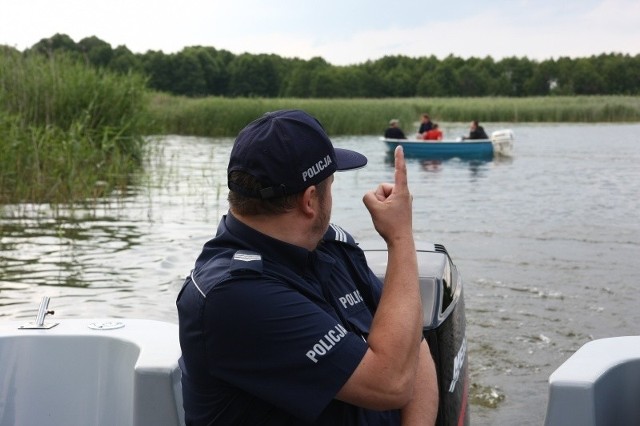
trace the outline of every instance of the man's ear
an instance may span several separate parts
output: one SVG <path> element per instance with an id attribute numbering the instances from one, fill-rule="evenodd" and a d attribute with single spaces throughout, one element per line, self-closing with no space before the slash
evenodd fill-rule
<path id="1" fill-rule="evenodd" d="M 305 190 L 298 199 L 298 205 L 302 213 L 306 215 L 315 216 L 316 212 L 317 214 L 318 199 L 317 189 L 315 185 L 313 185 L 305 189 Z"/>

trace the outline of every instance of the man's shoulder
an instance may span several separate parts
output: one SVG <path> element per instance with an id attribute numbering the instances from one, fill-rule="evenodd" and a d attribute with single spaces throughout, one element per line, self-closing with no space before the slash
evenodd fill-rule
<path id="1" fill-rule="evenodd" d="M 237 250 L 230 259 L 229 263 L 228 272 L 231 276 L 244 275 L 262 275 L 263 271 L 263 262 L 262 255 L 258 252 L 247 250 Z"/>
<path id="2" fill-rule="evenodd" d="M 235 279 L 248 279 L 263 276 L 263 260 L 261 254 L 254 251 L 219 247 L 214 249 L 205 250 L 198 260 L 194 269 L 187 278 L 187 282 L 190 280 L 194 282 L 201 293 L 206 294 L 214 287 L 223 282 Z"/>
<path id="3" fill-rule="evenodd" d="M 341 227 L 335 224 L 331 223 L 328 228 L 323 237 L 323 242 L 328 243 L 335 243 L 344 244 L 355 247 L 359 247 L 353 236 Z"/>
<path id="4" fill-rule="evenodd" d="M 341 259 L 345 261 L 350 258 L 349 263 L 353 263 L 353 262 L 366 264 L 366 258 L 362 249 L 359 244 L 352 235 L 336 224 L 330 224 L 328 229 L 325 234 L 320 245 L 318 246 L 318 250 L 323 253 L 330 255 L 335 260 Z"/>

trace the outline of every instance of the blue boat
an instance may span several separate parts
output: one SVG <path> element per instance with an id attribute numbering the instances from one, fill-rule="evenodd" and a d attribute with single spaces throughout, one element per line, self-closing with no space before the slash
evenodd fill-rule
<path id="1" fill-rule="evenodd" d="M 493 132 L 490 139 L 468 140 L 428 140 L 406 139 L 391 139 L 381 138 L 392 152 L 398 145 L 402 145 L 406 157 L 414 158 L 435 159 L 447 159 L 451 158 L 472 159 L 482 159 L 489 160 L 496 156 L 511 156 L 515 139 L 512 131 L 508 129 Z"/>

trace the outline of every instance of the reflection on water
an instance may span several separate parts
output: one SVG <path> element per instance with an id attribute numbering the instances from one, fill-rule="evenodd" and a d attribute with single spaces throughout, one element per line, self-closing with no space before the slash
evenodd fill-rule
<path id="1" fill-rule="evenodd" d="M 441 171 L 442 169 L 442 161 L 440 160 L 428 160 L 424 159 L 426 160 L 420 160 L 420 162 L 421 166 L 424 171 L 429 172 L 437 173 Z"/>
<path id="2" fill-rule="evenodd" d="M 111 279 L 119 274 L 105 257 L 131 249 L 142 235 L 135 226 L 120 223 L 117 217 L 102 216 L 97 218 L 96 213 L 79 212 L 81 217 L 77 217 L 77 213 L 58 211 L 55 218 L 39 208 L 33 211 L 25 210 L 20 215 L 2 219 L 2 245 L 3 281 L 22 281 L 37 286 L 57 286 L 80 287 L 119 286 Z M 100 247 L 100 258 L 96 258 L 94 254 L 96 247 Z"/>
<path id="3" fill-rule="evenodd" d="M 516 140 L 513 159 L 495 158 L 485 161 L 407 159 L 410 188 L 414 197 L 414 231 L 417 239 L 445 244 L 464 277 L 467 313 L 473 424 L 543 424 L 549 374 L 577 348 L 592 338 L 638 333 L 637 287 L 640 252 L 640 172 L 639 125 L 514 125 Z M 202 246 L 215 231 L 220 215 L 226 211 L 226 164 L 233 139 L 167 137 L 154 140 L 142 175 L 128 193 L 96 201 L 88 206 L 62 206 L 55 210 L 43 205 L 2 206 L 0 212 L 0 319 L 33 318 L 42 296 L 49 296 L 57 317 L 138 317 L 176 322 L 175 297 Z M 367 168 L 335 175 L 332 220 L 346 228 L 361 241 L 377 237 L 361 197 L 382 181 L 393 182 L 393 163 L 388 160 L 386 148 L 376 136 L 335 137 L 335 145 L 360 150 L 370 159 Z M 445 129 L 453 134 L 466 132 L 466 123 Z"/>
<path id="4" fill-rule="evenodd" d="M 511 156 L 503 156 L 497 155 L 486 158 L 466 158 L 454 157 L 446 158 L 422 156 L 418 157 L 410 157 L 406 159 L 408 163 L 416 162 L 420 164 L 423 171 L 430 173 L 438 173 L 442 171 L 445 163 L 450 167 L 467 167 L 472 177 L 478 177 L 494 166 L 511 164 L 515 158 Z M 383 161 L 392 167 L 395 161 L 394 152 L 391 150 L 387 150 Z"/>
<path id="5" fill-rule="evenodd" d="M 51 305 L 61 317 L 99 316 L 118 317 L 138 317 L 177 321 L 174 305 L 175 296 L 183 277 L 190 269 L 194 252 L 206 237 L 211 225 L 225 209 L 223 187 L 230 140 L 222 139 L 213 144 L 211 139 L 181 137 L 153 140 L 151 152 L 137 186 L 125 194 L 119 194 L 84 205 L 58 206 L 53 210 L 47 205 L 3 206 L 0 221 L 0 317 L 17 318 L 32 317 L 42 295 L 52 296 Z"/>

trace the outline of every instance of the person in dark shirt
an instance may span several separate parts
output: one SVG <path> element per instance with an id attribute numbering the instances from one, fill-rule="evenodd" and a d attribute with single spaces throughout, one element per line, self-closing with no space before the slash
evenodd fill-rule
<path id="1" fill-rule="evenodd" d="M 389 127 L 385 130 L 384 137 L 387 139 L 407 139 L 404 133 L 399 127 L 399 119 L 391 119 L 389 123 Z"/>
<path id="2" fill-rule="evenodd" d="M 475 120 L 471 122 L 469 136 L 463 138 L 466 139 L 489 139 L 489 138 L 486 133 L 482 126 L 480 126 L 477 120 Z"/>
<path id="3" fill-rule="evenodd" d="M 434 125 L 434 124 L 431 120 L 429 115 L 425 113 L 421 115 L 421 123 L 419 128 L 418 133 L 424 140 L 424 133 L 428 131 L 433 129 Z"/>
<path id="4" fill-rule="evenodd" d="M 438 408 L 437 375 L 427 342 L 422 337 L 422 311 L 415 246 L 412 230 L 412 198 L 407 185 L 407 170 L 402 147 L 395 150 L 395 184 L 383 183 L 362 198 L 377 231 L 387 244 L 388 262 L 383 286 L 368 266 L 363 252 L 350 234 L 331 222 L 333 172 L 363 167 L 368 159 L 355 151 L 333 147 L 320 122 L 300 109 L 267 113 L 241 130 L 232 149 L 227 170 L 229 211 L 221 219 L 215 237 L 205 244 L 177 298 L 180 340 L 183 401 L 186 425 L 398 425 L 403 424 L 434 425 Z"/>

